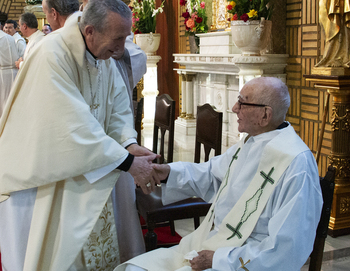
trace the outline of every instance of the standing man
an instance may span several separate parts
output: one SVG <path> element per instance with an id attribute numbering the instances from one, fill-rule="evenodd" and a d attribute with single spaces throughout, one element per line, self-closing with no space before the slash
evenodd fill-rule
<path id="1" fill-rule="evenodd" d="M 19 57 L 23 57 L 26 46 L 26 42 L 22 36 L 16 31 L 18 25 L 16 21 L 12 20 L 7 20 L 5 23 L 4 28 L 4 32 L 14 37 L 16 44 L 18 52 Z"/>
<path id="2" fill-rule="evenodd" d="M 54 31 L 64 26 L 65 22 L 70 15 L 79 10 L 79 1 L 77 0 L 43 0 L 42 3 L 43 10 L 46 16 L 46 18 L 49 23 L 51 27 L 52 31 Z"/>
<path id="3" fill-rule="evenodd" d="M 42 26 L 42 31 L 44 34 L 45 35 L 46 35 L 52 32 L 52 29 L 50 25 L 48 24 L 44 24 L 43 28 Z"/>
<path id="4" fill-rule="evenodd" d="M 265 271 L 276 270 L 293 271 L 300 270 L 311 253 L 323 203 L 317 167 L 313 154 L 285 119 L 290 103 L 288 88 L 280 79 L 268 77 L 260 77 L 252 80 L 245 84 L 232 110 L 238 116 L 238 131 L 247 133 L 242 139 L 223 154 L 212 158 L 208 162 L 199 164 L 182 162 L 153 166 L 158 170 L 160 179 L 168 179 L 162 190 L 163 204 L 169 204 L 193 196 L 201 197 L 208 202 L 212 202 L 212 206 L 201 225 L 192 233 L 183 238 L 178 246 L 168 249 L 157 249 L 132 259 L 128 265 L 119 266 L 116 271 L 127 270 L 170 271 L 179 270 L 183 271 L 190 270 L 254 270 Z"/>
<path id="5" fill-rule="evenodd" d="M 8 35 L 1 30 L 0 31 L 0 89 L 0 118 L 4 108 L 9 94 L 11 89 L 12 84 L 17 74 L 17 70 L 15 66 L 15 62 L 18 58 L 18 52 L 16 46 L 15 40 L 12 36 Z"/>
<path id="6" fill-rule="evenodd" d="M 85 270 L 93 269 L 95 264 L 104 263 L 107 271 L 118 262 L 108 200 L 121 171 L 128 171 L 145 193 L 149 193 L 159 181 L 150 163 L 157 156 L 136 144 L 136 132 L 132 126 L 133 121 L 127 91 L 120 75 L 109 58 L 117 48 L 122 48 L 131 28 L 131 11 L 121 0 L 92 0 L 82 15 L 78 12 L 70 16 L 63 27 L 42 40 L 39 46 L 35 47 L 23 65 L 0 124 L 0 196 L 3 201 L 0 205 L 0 216 L 7 218 L 0 220 L 0 242 L 3 264 L 6 270 L 42 271 Z M 103 230 L 97 231 L 93 230 L 97 222 Z M 87 243 L 87 250 L 82 247 Z M 23 233 L 28 232 L 26 239 Z"/>
<path id="7" fill-rule="evenodd" d="M 28 39 L 28 43 L 25 50 L 23 57 L 24 58 L 20 57 L 16 62 L 16 66 L 19 70 L 21 66 L 23 61 L 27 58 L 31 50 L 44 36 L 43 32 L 41 32 L 38 28 L 38 24 L 36 16 L 32 13 L 27 12 L 21 15 L 19 21 L 21 33 Z"/>
<path id="8" fill-rule="evenodd" d="M 113 209 L 118 239 L 119 247 L 120 261 L 124 262 L 132 258 L 145 252 L 145 245 L 140 223 L 140 221 L 136 206 L 135 185 L 133 181 L 133 177 L 127 172 L 122 172 L 112 192 Z M 131 32 L 125 42 L 125 49 L 121 47 L 113 53 L 112 57 L 120 74 L 124 81 L 129 95 L 130 103 L 133 113 L 132 92 L 138 82 L 147 71 L 147 65 L 146 67 L 147 58 L 146 54 L 142 51 L 140 47 L 133 42 L 133 35 Z M 80 10 L 82 11 L 88 2 L 88 0 L 83 0 Z M 123 0 L 124 4 L 129 4 L 131 1 Z"/>

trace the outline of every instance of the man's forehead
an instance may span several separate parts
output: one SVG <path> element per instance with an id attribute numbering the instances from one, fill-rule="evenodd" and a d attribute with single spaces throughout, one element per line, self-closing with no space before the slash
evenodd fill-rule
<path id="1" fill-rule="evenodd" d="M 14 27 L 14 24 L 12 23 L 5 23 L 5 26 L 8 27 Z"/>

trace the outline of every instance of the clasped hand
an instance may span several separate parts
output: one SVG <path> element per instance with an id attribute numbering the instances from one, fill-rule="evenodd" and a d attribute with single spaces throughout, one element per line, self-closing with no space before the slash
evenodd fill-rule
<path id="1" fill-rule="evenodd" d="M 136 144 L 132 144 L 126 149 L 134 156 L 134 160 L 128 172 L 133 176 L 135 184 L 141 187 L 142 191 L 146 194 L 150 193 L 155 190 L 155 185 L 160 184 L 160 180 L 158 176 L 152 166 L 152 161 L 155 159 L 160 157 L 160 155 L 155 154 L 146 148 Z"/>

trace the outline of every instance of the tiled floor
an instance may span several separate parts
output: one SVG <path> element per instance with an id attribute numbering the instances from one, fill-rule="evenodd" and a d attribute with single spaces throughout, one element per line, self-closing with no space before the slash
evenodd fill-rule
<path id="1" fill-rule="evenodd" d="M 324 254 L 323 258 L 322 271 L 341 271 L 350 270 L 350 235 L 346 235 L 335 238 L 328 236 L 325 243 Z M 174 156 L 174 161 L 193 161 L 194 157 L 194 144 L 195 140 L 194 136 L 185 136 L 176 132 L 175 129 Z M 175 222 L 175 227 L 177 232 L 182 236 L 186 235 L 194 230 L 193 220 L 181 220 Z M 142 131 L 143 136 L 142 141 L 144 145 L 150 149 L 152 149 L 152 135 L 150 131 Z M 304 264 L 306 265 L 300 271 L 308 271 L 308 264 Z M 222 152 L 226 151 L 229 146 L 222 146 Z"/>

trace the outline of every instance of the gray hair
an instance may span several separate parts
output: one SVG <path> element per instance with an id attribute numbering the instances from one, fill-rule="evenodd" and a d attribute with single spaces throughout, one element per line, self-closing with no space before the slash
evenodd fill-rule
<path id="1" fill-rule="evenodd" d="M 46 1 L 49 11 L 53 8 L 62 16 L 68 16 L 79 10 L 79 5 L 80 7 L 79 0 L 46 0 Z"/>
<path id="2" fill-rule="evenodd" d="M 255 84 L 256 91 L 254 97 L 255 102 L 256 102 L 270 106 L 273 110 L 272 123 L 278 125 L 282 123 L 285 119 L 290 105 L 290 97 L 289 93 L 288 88 L 285 83 L 283 83 L 280 79 L 273 77 L 259 77 L 261 78 L 256 78 L 248 82 L 247 84 Z"/>
<path id="3" fill-rule="evenodd" d="M 28 27 L 32 29 L 36 29 L 38 28 L 38 24 L 36 16 L 32 13 L 28 12 L 21 14 L 20 18 L 20 22 L 21 24 L 25 23 L 27 26 Z"/>
<path id="4" fill-rule="evenodd" d="M 119 0 L 90 0 L 84 9 L 80 24 L 80 28 L 83 29 L 88 25 L 92 25 L 98 32 L 103 33 L 105 29 L 106 31 L 108 20 L 107 16 L 109 12 L 114 12 L 120 15 L 126 19 L 131 19 L 132 14 L 130 9 L 123 1 Z"/>

